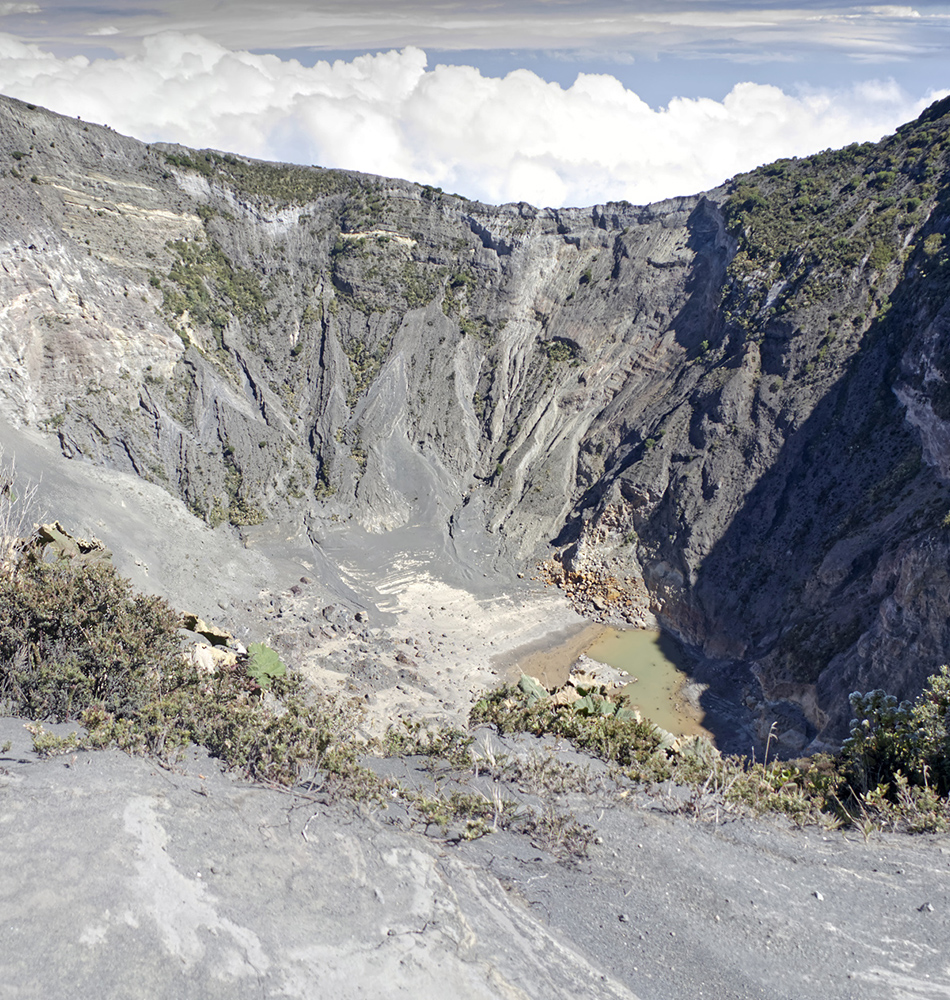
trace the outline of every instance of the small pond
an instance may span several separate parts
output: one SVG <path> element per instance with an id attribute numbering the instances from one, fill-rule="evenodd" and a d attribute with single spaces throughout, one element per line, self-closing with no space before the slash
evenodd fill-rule
<path id="1" fill-rule="evenodd" d="M 645 718 L 676 735 L 710 735 L 702 725 L 703 715 L 701 710 L 688 704 L 681 692 L 689 677 L 690 658 L 673 638 L 661 632 L 635 629 L 621 630 L 607 629 L 585 652 L 593 659 L 629 673 L 635 680 L 625 686 L 624 693 Z"/>

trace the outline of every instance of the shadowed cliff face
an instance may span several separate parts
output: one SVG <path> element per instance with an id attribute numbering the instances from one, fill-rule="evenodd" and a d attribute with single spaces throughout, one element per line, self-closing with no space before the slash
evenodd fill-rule
<path id="1" fill-rule="evenodd" d="M 553 572 L 596 588 L 633 620 L 658 620 L 731 670 L 751 667 L 772 710 L 784 703 L 790 750 L 817 735 L 840 736 L 850 689 L 881 686 L 907 696 L 950 654 L 948 622 L 950 354 L 948 350 L 948 111 L 944 101 L 884 142 L 771 165 L 704 195 L 644 207 L 616 204 L 585 210 L 538 210 L 526 205 L 487 206 L 404 182 L 141 143 L 5 99 L 0 104 L 0 397 L 5 418 L 57 434 L 63 452 L 159 482 L 212 525 L 229 522 L 248 534 L 305 532 L 314 542 L 352 522 L 374 532 L 423 527 L 438 551 L 475 574 L 490 567 L 513 571 L 554 556 Z"/>

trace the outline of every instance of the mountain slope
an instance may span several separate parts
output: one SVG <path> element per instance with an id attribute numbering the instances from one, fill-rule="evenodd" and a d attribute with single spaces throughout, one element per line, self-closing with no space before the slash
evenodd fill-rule
<path id="1" fill-rule="evenodd" d="M 880 686 L 908 695 L 950 654 L 947 587 L 950 436 L 947 221 L 950 103 L 943 101 L 884 141 L 761 168 L 713 192 L 645 207 L 620 204 L 559 211 L 479 204 L 413 184 L 344 172 L 268 164 L 216 152 L 142 143 L 11 100 L 0 101 L 0 295 L 0 404 L 4 417 L 56 433 L 64 454 L 127 470 L 166 486 L 213 526 L 228 521 L 249 536 L 304 529 L 315 542 L 352 524 L 374 532 L 420 529 L 472 575 L 492 565 L 512 572 L 552 556 L 549 573 L 639 621 L 656 619 L 732 671 L 754 670 L 763 726 L 782 718 L 790 750 L 843 731 L 849 690 Z"/>

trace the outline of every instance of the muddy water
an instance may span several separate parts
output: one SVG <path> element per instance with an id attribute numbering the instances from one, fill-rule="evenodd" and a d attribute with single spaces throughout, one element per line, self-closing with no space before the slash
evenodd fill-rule
<path id="1" fill-rule="evenodd" d="M 676 735 L 710 735 L 702 725 L 704 713 L 686 702 L 681 693 L 683 686 L 690 679 L 687 670 L 691 662 L 679 645 L 670 637 L 662 633 L 644 630 L 608 630 L 585 651 L 590 658 L 628 672 L 635 680 L 625 686 L 624 693 L 646 718 Z"/>
<path id="2" fill-rule="evenodd" d="M 514 661 L 507 671 L 506 679 L 515 683 L 523 673 L 536 679 L 550 691 L 565 684 L 570 674 L 571 668 L 581 654 L 586 652 L 597 639 L 612 631 L 601 625 L 591 624 L 553 645 L 549 641 L 516 650 L 513 655 Z"/>

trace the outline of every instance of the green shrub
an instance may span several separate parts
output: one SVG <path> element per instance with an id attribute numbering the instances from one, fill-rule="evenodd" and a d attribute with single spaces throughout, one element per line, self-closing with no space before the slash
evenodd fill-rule
<path id="1" fill-rule="evenodd" d="M 851 704 L 855 714 L 849 738 L 844 743 L 842 753 L 851 782 L 858 792 L 869 793 L 883 785 L 896 795 L 899 790 L 901 776 L 917 787 L 929 787 L 944 795 L 950 792 L 950 674 L 946 665 L 929 679 L 926 688 L 914 702 L 898 702 L 894 696 L 878 690 L 865 694 L 851 694 Z"/>
<path id="2" fill-rule="evenodd" d="M 943 234 L 937 233 L 931 233 L 923 242 L 923 251 L 926 257 L 935 257 L 941 252 L 944 242 L 944 238 Z"/>
<path id="3" fill-rule="evenodd" d="M 38 719 L 69 720 L 95 704 L 119 718 L 135 714 L 158 692 L 158 675 L 174 660 L 178 649 L 178 615 L 162 599 L 134 594 L 129 582 L 117 574 L 111 564 L 64 558 L 47 563 L 32 553 L 0 582 L 0 697 L 16 711 Z"/>
<path id="4" fill-rule="evenodd" d="M 572 342 L 558 338 L 551 340 L 542 342 L 541 347 L 547 356 L 550 362 L 556 364 L 566 362 L 572 362 L 576 361 L 580 353 L 578 346 Z"/>

